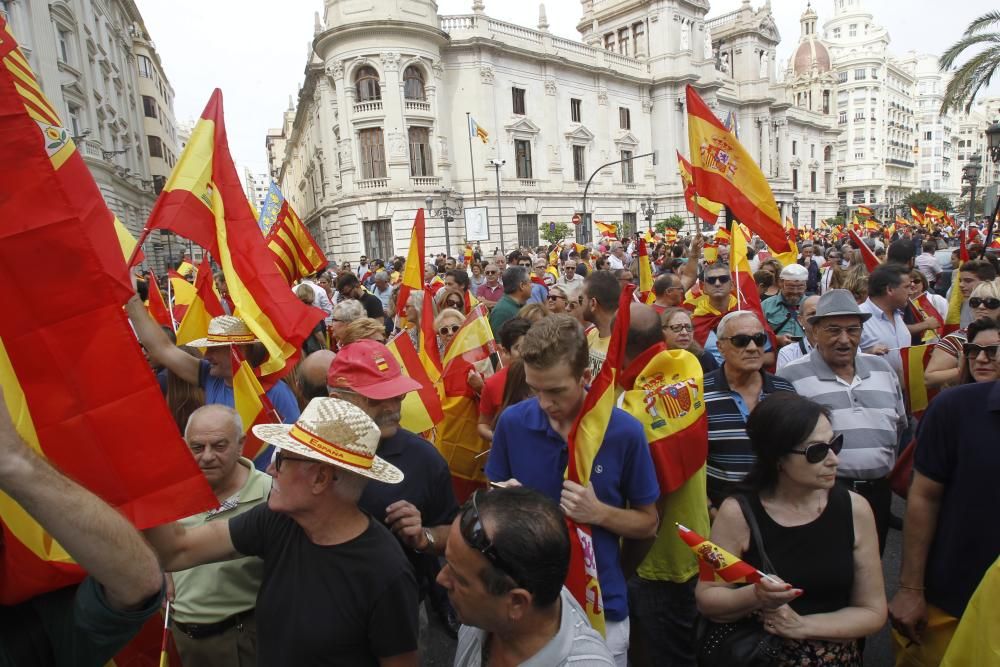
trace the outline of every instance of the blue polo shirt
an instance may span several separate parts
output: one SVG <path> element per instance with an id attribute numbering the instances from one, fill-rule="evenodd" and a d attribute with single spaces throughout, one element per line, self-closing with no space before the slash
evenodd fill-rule
<path id="1" fill-rule="evenodd" d="M 486 469 L 487 477 L 493 481 L 503 481 L 512 478 L 558 502 L 568 461 L 568 444 L 552 427 L 536 397 L 506 408 L 497 423 Z M 608 424 L 604 440 L 595 458 L 591 478 L 597 498 L 604 503 L 617 508 L 653 504 L 659 497 L 659 487 L 641 423 L 616 407 Z M 591 526 L 606 617 L 612 621 L 621 621 L 628 617 L 626 582 L 620 564 L 619 536 L 597 526 Z"/>
<path id="2" fill-rule="evenodd" d="M 997 472 L 1000 468 L 1000 448 L 996 439 L 1000 433 L 1000 381 L 987 383 L 974 383 L 951 388 L 941 393 L 930 403 L 917 428 L 914 468 L 924 476 L 944 486 L 938 517 L 927 559 L 925 581 L 927 601 L 954 616 L 960 617 L 981 580 L 1000 552 L 1000 523 L 991 517 L 1000 503 L 1000 486 L 997 482 Z"/>

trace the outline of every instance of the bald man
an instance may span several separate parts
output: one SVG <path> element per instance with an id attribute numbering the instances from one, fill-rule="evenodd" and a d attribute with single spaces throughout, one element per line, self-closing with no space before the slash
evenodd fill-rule
<path id="1" fill-rule="evenodd" d="M 299 391 L 303 400 L 307 403 L 313 398 L 327 396 L 327 374 L 336 355 L 332 350 L 323 349 L 314 352 L 306 357 L 300 364 L 298 375 Z"/>

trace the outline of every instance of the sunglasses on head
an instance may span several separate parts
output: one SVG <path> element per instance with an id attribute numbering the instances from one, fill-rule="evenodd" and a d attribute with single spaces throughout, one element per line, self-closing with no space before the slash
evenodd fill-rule
<path id="1" fill-rule="evenodd" d="M 443 336 L 457 333 L 460 329 L 462 325 L 455 324 L 448 326 L 450 325 L 443 326 L 438 329 L 438 333 Z"/>
<path id="2" fill-rule="evenodd" d="M 730 275 L 720 275 L 718 276 L 713 276 L 705 278 L 706 283 L 713 285 L 720 284 L 724 284 L 730 282 Z"/>
<path id="3" fill-rule="evenodd" d="M 1000 344 L 986 345 L 982 345 L 971 343 L 963 343 L 963 355 L 970 359 L 974 359 L 978 357 L 980 353 L 985 353 L 987 359 L 992 360 L 996 358 Z"/>
<path id="4" fill-rule="evenodd" d="M 794 453 L 804 455 L 807 462 L 811 464 L 815 464 L 824 461 L 831 450 L 838 455 L 842 449 L 844 437 L 843 434 L 837 434 L 830 442 L 816 442 L 807 444 L 803 450 L 790 450 L 790 453 Z"/>
<path id="5" fill-rule="evenodd" d="M 758 348 L 763 348 L 767 341 L 767 336 L 765 332 L 761 332 L 750 335 L 748 334 L 738 334 L 718 339 L 721 340 L 727 340 L 736 347 L 741 348 L 746 348 L 752 341 Z"/>
<path id="6" fill-rule="evenodd" d="M 974 309 L 982 307 L 992 310 L 1000 309 L 1000 299 L 992 297 L 973 297 L 969 299 L 970 307 Z"/>
<path id="7" fill-rule="evenodd" d="M 480 491 L 476 490 L 466 505 L 460 518 L 460 533 L 467 544 L 472 548 L 478 551 L 496 568 L 519 584 L 518 578 L 513 575 L 513 570 L 501 557 L 492 541 L 487 536 L 481 520 L 477 504 L 477 496 Z"/>

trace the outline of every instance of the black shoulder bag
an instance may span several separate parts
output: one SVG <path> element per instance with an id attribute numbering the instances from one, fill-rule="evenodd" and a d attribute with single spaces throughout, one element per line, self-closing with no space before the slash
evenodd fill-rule
<path id="1" fill-rule="evenodd" d="M 763 667 L 774 663 L 783 639 L 767 632 L 755 614 L 734 622 L 716 623 L 702 616 L 698 618 L 695 643 L 698 667 Z M 761 558 L 763 571 L 773 573 L 774 568 L 765 551 L 758 524 L 746 496 L 739 494 L 732 497 L 739 502 L 757 551 Z"/>

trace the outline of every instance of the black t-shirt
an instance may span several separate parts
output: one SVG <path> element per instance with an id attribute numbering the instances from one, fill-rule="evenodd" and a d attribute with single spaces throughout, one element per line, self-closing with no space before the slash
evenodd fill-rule
<path id="1" fill-rule="evenodd" d="M 381 300 L 375 295 L 365 292 L 362 296 L 360 300 L 366 312 L 367 317 L 375 319 L 382 319 L 384 316 L 384 308 Z"/>
<path id="2" fill-rule="evenodd" d="M 332 547 L 313 544 L 293 519 L 272 511 L 264 504 L 230 520 L 229 527 L 233 544 L 239 553 L 263 558 L 264 574 L 257 600 L 258 664 L 262 667 L 290 665 L 303 666 L 358 666 L 377 665 L 379 659 L 417 650 L 417 587 L 413 571 L 396 539 L 378 522 L 370 519 L 368 528 L 355 539 Z"/>

